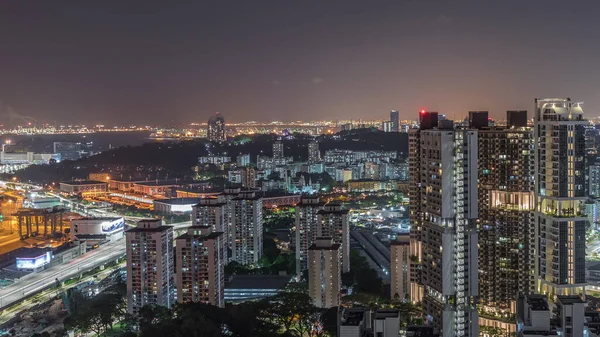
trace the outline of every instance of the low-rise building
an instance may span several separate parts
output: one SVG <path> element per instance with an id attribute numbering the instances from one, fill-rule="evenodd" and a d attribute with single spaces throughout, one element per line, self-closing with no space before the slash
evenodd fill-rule
<path id="1" fill-rule="evenodd" d="M 341 307 L 338 313 L 338 331 L 337 336 L 342 337 L 362 337 L 366 335 L 367 331 L 371 326 L 370 310 L 367 308 L 349 308 Z"/>
<path id="2" fill-rule="evenodd" d="M 546 297 L 542 295 L 530 295 L 526 297 L 520 297 L 518 301 L 521 308 L 518 326 L 519 327 L 518 336 L 523 337 L 555 337 L 559 336 L 558 332 L 554 329 L 551 328 L 550 320 L 551 314 L 549 306 Z"/>
<path id="3" fill-rule="evenodd" d="M 379 180 L 355 180 L 347 182 L 347 188 L 349 192 L 366 192 L 387 191 L 391 191 L 398 190 L 399 186 L 398 182 L 393 180 L 387 180 L 383 181 Z"/>
<path id="4" fill-rule="evenodd" d="M 51 261 L 52 257 L 52 253 L 49 249 L 35 248 L 29 248 L 20 250 L 16 258 L 16 267 L 19 271 L 23 271 L 36 272 L 41 270 Z"/>
<path id="5" fill-rule="evenodd" d="M 107 182 L 109 182 L 109 189 L 123 192 L 127 192 L 131 193 L 134 192 L 134 187 L 136 183 L 140 183 L 145 181 L 144 180 L 120 179 L 111 179 Z"/>
<path id="6" fill-rule="evenodd" d="M 52 161 L 60 162 L 60 154 L 39 153 L 29 152 L 10 152 L 0 151 L 0 164 L 7 165 L 23 164 L 27 165 L 36 164 L 48 164 Z"/>
<path id="7" fill-rule="evenodd" d="M 134 184 L 134 192 L 139 194 L 157 197 L 170 197 L 173 189 L 177 185 L 173 182 L 167 181 L 149 181 L 147 182 L 139 182 Z"/>
<path id="8" fill-rule="evenodd" d="M 157 213 L 164 214 L 177 214 L 188 213 L 192 212 L 192 207 L 200 202 L 201 198 L 172 198 L 168 199 L 159 199 L 153 201 L 154 209 Z"/>
<path id="9" fill-rule="evenodd" d="M 198 158 L 198 163 L 201 164 L 207 164 L 220 165 L 231 162 L 231 157 L 227 156 L 203 156 Z"/>
<path id="10" fill-rule="evenodd" d="M 378 309 L 374 316 L 373 326 L 373 330 L 374 336 L 381 337 L 398 337 L 400 329 L 400 315 L 398 309 Z"/>
<path id="11" fill-rule="evenodd" d="M 558 317 L 561 328 L 562 336 L 567 337 L 573 337 L 584 336 L 584 331 L 586 330 L 585 323 L 585 310 L 586 302 L 582 300 L 582 298 L 576 295 L 572 295 L 570 296 L 557 296 L 557 301 Z"/>
<path id="12" fill-rule="evenodd" d="M 266 275 L 233 275 L 225 284 L 225 288 L 224 297 L 226 302 L 241 302 L 251 300 L 256 300 L 277 295 L 291 280 L 292 276 Z"/>
<path id="13" fill-rule="evenodd" d="M 99 181 L 91 181 L 88 180 L 84 181 L 80 181 L 60 182 L 60 190 L 62 193 L 75 194 L 89 194 L 89 195 L 106 193 L 108 190 L 108 183 Z"/>
<path id="14" fill-rule="evenodd" d="M 110 181 L 110 174 L 101 172 L 96 172 L 94 173 L 89 173 L 88 176 L 88 180 L 95 181 L 111 182 Z"/>

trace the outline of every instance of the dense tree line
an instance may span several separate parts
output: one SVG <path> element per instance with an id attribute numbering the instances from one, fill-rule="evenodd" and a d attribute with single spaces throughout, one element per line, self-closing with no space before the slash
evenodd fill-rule
<path id="1" fill-rule="evenodd" d="M 379 276 L 376 270 L 372 269 L 369 265 L 365 257 L 364 257 L 356 250 L 352 250 L 350 256 L 350 272 L 342 274 L 342 283 L 348 287 L 353 287 L 353 291 L 358 293 L 365 294 L 374 298 L 378 298 L 382 299 L 386 298 L 390 298 L 389 294 L 389 289 L 386 289 L 382 280 Z"/>
<path id="2" fill-rule="evenodd" d="M 335 330 L 332 326 L 331 311 L 323 310 L 315 307 L 307 294 L 293 289 L 288 289 L 275 296 L 254 302 L 246 302 L 234 305 L 229 304 L 222 308 L 200 303 L 178 304 L 171 309 L 155 306 L 146 306 L 140 310 L 139 317 L 129 322 L 133 327 L 125 335 L 144 337 L 184 336 L 207 337 L 227 336 L 236 337 L 262 337 L 277 336 L 294 337 L 335 335 Z M 328 322 L 326 330 L 323 324 L 324 320 Z"/>
<path id="3" fill-rule="evenodd" d="M 96 296 L 88 297 L 73 288 L 67 298 L 71 302 L 67 304 L 70 308 L 71 315 L 64 321 L 65 327 L 79 332 L 83 334 L 92 333 L 99 335 L 104 332 L 110 330 L 116 322 L 123 320 L 126 316 L 126 284 L 123 282 L 119 282 L 114 285 L 106 289 Z"/>

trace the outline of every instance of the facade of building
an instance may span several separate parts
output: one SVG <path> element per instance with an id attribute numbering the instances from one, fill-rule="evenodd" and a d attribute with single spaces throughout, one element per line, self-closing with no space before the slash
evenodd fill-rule
<path id="1" fill-rule="evenodd" d="M 323 209 L 317 212 L 317 223 L 318 225 L 316 235 L 315 237 L 328 237 L 332 238 L 334 243 L 341 245 L 341 254 L 342 272 L 346 273 L 350 271 L 350 248 L 349 223 L 348 210 L 342 208 L 341 204 L 337 203 L 329 203 L 323 206 Z"/>
<path id="2" fill-rule="evenodd" d="M 589 197 L 597 198 L 600 197 L 600 165 L 594 164 L 596 165 L 588 165 L 588 188 L 587 193 Z"/>
<path id="3" fill-rule="evenodd" d="M 374 336 L 383 337 L 394 337 L 398 336 L 398 332 L 400 329 L 400 313 L 398 309 L 378 309 L 375 313 L 373 319 L 373 328 Z"/>
<path id="4" fill-rule="evenodd" d="M 295 236 L 296 270 L 298 279 L 302 277 L 302 272 L 308 268 L 308 250 L 312 245 L 317 236 L 318 220 L 318 212 L 322 210 L 325 203 L 321 201 L 318 197 L 303 196 L 295 207 Z"/>
<path id="5" fill-rule="evenodd" d="M 219 113 L 217 111 L 216 115 L 209 118 L 207 126 L 207 137 L 209 141 L 219 142 L 223 142 L 226 140 L 226 136 L 225 129 L 226 129 L 224 117 Z"/>
<path id="6" fill-rule="evenodd" d="M 89 156 L 91 152 L 91 143 L 71 142 L 53 142 L 53 153 L 60 155 L 60 161 L 69 160 L 78 160 L 85 157 Z"/>
<path id="7" fill-rule="evenodd" d="M 237 196 L 231 200 L 232 222 L 230 230 L 232 237 L 231 239 L 232 259 L 237 262 L 244 265 L 253 264 L 257 263 L 262 256 L 263 236 L 262 197 L 258 196 L 255 192 L 240 192 Z"/>
<path id="8" fill-rule="evenodd" d="M 140 308 L 146 305 L 157 305 L 170 308 L 174 303 L 174 262 L 173 239 L 173 227 L 164 225 L 162 220 L 158 219 L 141 220 L 136 227 L 126 231 L 127 280 L 127 313 L 137 314 Z"/>
<path id="9" fill-rule="evenodd" d="M 318 141 L 310 141 L 308 144 L 308 162 L 312 164 L 313 163 L 317 163 L 321 161 L 321 156 Z"/>
<path id="10" fill-rule="evenodd" d="M 583 117 L 582 103 L 573 102 L 568 98 L 535 99 L 535 197 L 537 209 L 535 215 L 538 259 L 536 261 L 537 292 L 542 294 L 557 295 L 579 295 L 584 293 L 585 285 L 585 234 L 587 222 L 585 211 L 586 194 L 585 189 L 585 127 L 588 123 Z"/>
<path id="11" fill-rule="evenodd" d="M 109 178 L 108 182 L 109 184 L 109 189 L 112 191 L 130 192 L 134 192 L 135 184 L 138 183 L 142 183 L 145 181 L 141 180 L 135 180 L 111 179 Z"/>
<path id="12" fill-rule="evenodd" d="M 68 182 L 60 182 L 60 190 L 62 193 L 75 194 L 99 194 L 106 193 L 108 189 L 108 185 L 106 182 L 96 181 L 72 181 Z"/>
<path id="13" fill-rule="evenodd" d="M 410 299 L 410 240 L 408 235 L 399 235 L 396 239 L 390 243 L 390 263 L 391 285 L 391 295 L 392 299 L 400 299 L 398 300 Z"/>
<path id="14" fill-rule="evenodd" d="M 314 243 L 308 248 L 308 281 L 309 295 L 313 301 L 314 305 L 320 308 L 329 308 L 339 306 L 340 302 L 341 278 L 341 265 L 340 261 L 341 253 L 341 248 L 339 244 L 334 244 L 332 238 L 320 238 L 315 239 Z"/>
<path id="15" fill-rule="evenodd" d="M 273 275 L 233 275 L 230 279 L 226 280 L 225 287 L 225 301 L 234 303 L 238 302 L 258 300 L 264 298 L 274 296 L 281 292 L 291 280 L 291 276 Z"/>
<path id="16" fill-rule="evenodd" d="M 78 240 L 86 243 L 87 247 L 92 247 L 93 245 L 108 242 L 112 242 L 120 239 L 123 237 L 125 222 L 122 217 L 116 217 L 114 218 L 83 218 L 71 220 L 71 229 L 70 234 L 72 240 Z"/>
<path id="17" fill-rule="evenodd" d="M 172 198 L 168 199 L 158 199 L 153 201 L 154 211 L 158 213 L 166 215 L 175 214 L 191 213 L 193 206 L 197 204 L 201 199 L 199 198 Z"/>
<path id="18" fill-rule="evenodd" d="M 399 132 L 400 125 L 399 112 L 396 110 L 391 110 L 390 113 L 390 120 L 392 123 L 392 131 L 390 132 Z"/>
<path id="19" fill-rule="evenodd" d="M 528 126 L 527 110 L 508 110 L 507 113 L 507 125 L 517 128 L 526 127 Z"/>
<path id="20" fill-rule="evenodd" d="M 587 336 L 591 335 L 586 331 L 585 325 L 586 321 L 585 316 L 585 309 L 587 302 L 582 300 L 579 296 L 575 295 L 569 296 L 557 296 L 557 301 L 558 317 L 560 321 L 562 336 L 568 337 Z"/>
<path id="21" fill-rule="evenodd" d="M 229 223 L 226 221 L 227 215 L 227 202 L 223 196 L 214 196 L 200 199 L 199 203 L 192 207 L 192 220 L 193 226 L 207 227 L 206 226 L 211 227 L 213 232 L 220 232 L 224 233 L 222 238 L 224 251 L 222 255 L 224 263 L 229 262 L 229 251 L 231 243 L 230 240 L 231 235 Z"/>
<path id="22" fill-rule="evenodd" d="M 411 287 L 416 292 L 410 295 L 413 301 L 422 294 L 423 313 L 436 329 L 440 330 L 442 336 L 478 336 L 478 316 L 475 299 L 478 293 L 478 268 L 477 264 L 478 248 L 476 222 L 478 216 L 477 193 L 477 131 L 455 129 L 450 121 L 437 122 L 437 113 L 421 111 L 419 115 L 420 119 L 420 129 L 410 132 L 409 150 L 411 159 L 411 189 L 410 199 L 411 245 L 411 275 L 416 268 Z"/>
<path id="23" fill-rule="evenodd" d="M 393 128 L 393 122 L 391 121 L 383 121 L 382 123 L 381 130 L 384 132 L 396 132 Z"/>
<path id="24" fill-rule="evenodd" d="M 135 193 L 147 196 L 160 197 L 168 197 L 171 195 L 172 191 L 177 185 L 177 183 L 169 181 L 160 181 L 156 180 L 154 181 L 142 182 L 138 182 L 134 184 L 133 188 Z"/>
<path id="25" fill-rule="evenodd" d="M 349 192 L 366 192 L 387 191 L 391 191 L 395 190 L 404 191 L 408 187 L 408 183 L 404 183 L 392 180 L 383 181 L 379 180 L 357 180 L 353 181 L 347 181 L 347 188 Z"/>
<path id="26" fill-rule="evenodd" d="M 192 302 L 199 302 L 213 305 L 219 307 L 224 307 L 224 290 L 225 286 L 224 267 L 226 263 L 226 258 L 223 254 L 225 245 L 224 233 L 213 231 L 213 226 L 193 226 L 188 228 L 188 232 L 176 238 L 176 259 L 177 271 L 176 275 L 177 293 L 177 301 L 181 303 Z"/>
<path id="27" fill-rule="evenodd" d="M 520 127 L 512 125 L 505 127 L 484 127 L 486 119 L 474 120 L 478 123 L 479 184 L 479 303 L 489 310 L 508 311 L 515 314 L 517 296 L 533 294 L 535 290 L 535 276 L 533 272 L 535 268 L 534 181 L 534 154 L 533 129 L 529 127 Z M 513 120 L 527 120 L 527 116 L 518 118 L 513 115 Z"/>
<path id="28" fill-rule="evenodd" d="M 293 206 L 300 202 L 301 199 L 301 195 L 295 194 L 291 195 L 289 194 L 287 195 L 276 196 L 270 197 L 263 197 L 263 208 L 265 209 L 283 206 Z"/>
<path id="29" fill-rule="evenodd" d="M 283 142 L 278 140 L 273 143 L 272 148 L 273 154 L 273 158 L 277 159 L 284 158 L 284 146 Z"/>
<path id="30" fill-rule="evenodd" d="M 198 163 L 202 165 L 209 164 L 220 166 L 221 165 L 226 164 L 231 162 L 231 157 L 227 156 L 217 156 L 213 155 L 211 156 L 202 156 L 198 158 Z"/>
<path id="31" fill-rule="evenodd" d="M 242 168 L 242 182 L 241 180 L 242 187 L 249 188 L 255 188 L 256 186 L 256 177 L 257 173 L 255 169 L 251 166 L 247 166 L 247 167 Z"/>
<path id="32" fill-rule="evenodd" d="M 43 164 L 48 164 L 53 161 L 60 162 L 60 154 L 39 153 L 29 152 L 5 152 L 3 149 L 0 153 L 0 164 L 5 165 L 20 165 Z"/>
<path id="33" fill-rule="evenodd" d="M 248 154 L 239 154 L 236 159 L 236 163 L 238 167 L 244 167 L 250 165 L 250 155 Z"/>

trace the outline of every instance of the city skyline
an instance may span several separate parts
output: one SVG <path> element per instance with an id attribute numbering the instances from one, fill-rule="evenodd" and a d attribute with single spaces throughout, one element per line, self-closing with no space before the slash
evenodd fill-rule
<path id="1" fill-rule="evenodd" d="M 450 4 L 440 1 L 420 2 L 412 1 L 390 2 L 375 6 L 359 1 L 346 1 L 344 5 L 316 2 L 288 3 L 272 2 L 229 4 L 180 3 L 176 6 L 158 2 L 105 2 L 94 4 L 64 1 L 47 4 L 7 1 L 0 17 L 0 29 L 13 32 L 0 37 L 5 52 L 0 62 L 5 71 L 0 83 L 1 121 L 33 119 L 61 123 L 76 120 L 81 123 L 186 123 L 206 120 L 217 111 L 234 123 L 247 119 L 267 121 L 289 116 L 307 120 L 385 117 L 394 108 L 404 120 L 418 110 L 438 111 L 454 119 L 470 110 L 489 110 L 492 117 L 497 118 L 510 109 L 531 109 L 531 97 L 577 96 L 585 101 L 592 117 L 600 107 L 594 62 L 600 51 L 592 42 L 600 30 L 593 14 L 599 5 L 591 2 L 570 3 L 569 15 L 563 15 L 563 1 L 510 1 L 484 3 L 473 1 Z M 564 60 L 555 45 L 577 45 L 577 51 Z"/>

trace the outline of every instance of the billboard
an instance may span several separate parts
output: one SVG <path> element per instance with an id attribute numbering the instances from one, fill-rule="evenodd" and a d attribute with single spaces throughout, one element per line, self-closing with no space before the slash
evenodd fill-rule
<path id="1" fill-rule="evenodd" d="M 84 218 L 82 219 L 75 219 L 71 221 L 71 226 L 72 232 L 75 236 L 80 235 L 107 235 L 124 229 L 125 223 L 124 218 Z"/>
<path id="2" fill-rule="evenodd" d="M 105 233 L 109 233 L 124 228 L 124 220 L 125 219 L 121 218 L 115 221 L 105 221 L 101 223 L 102 232 Z"/>
<path id="3" fill-rule="evenodd" d="M 16 263 L 17 269 L 36 269 L 44 265 L 49 263 L 51 259 L 51 251 L 46 252 L 46 253 L 36 257 L 16 257 Z"/>

